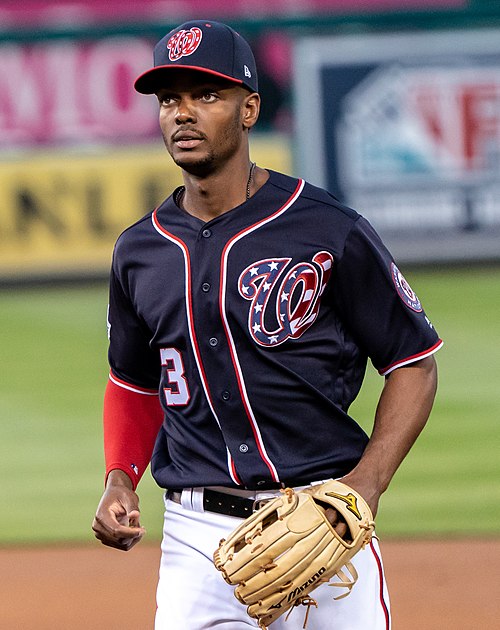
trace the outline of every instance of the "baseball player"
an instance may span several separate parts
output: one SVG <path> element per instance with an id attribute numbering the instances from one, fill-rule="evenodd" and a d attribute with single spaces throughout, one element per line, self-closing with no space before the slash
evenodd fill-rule
<path id="1" fill-rule="evenodd" d="M 127 551 L 143 538 L 136 487 L 149 462 L 156 482 L 165 490 L 165 515 L 155 628 L 242 630 L 258 627 L 212 565 L 217 543 L 267 498 L 277 496 L 283 487 L 301 488 L 338 478 L 361 493 L 375 515 L 380 497 L 425 424 L 433 403 L 437 381 L 434 354 L 443 344 L 415 295 L 369 222 L 327 192 L 299 179 L 261 168 L 249 159 L 249 133 L 258 120 L 260 102 L 255 61 L 248 43 L 230 27 L 213 21 L 190 21 L 169 32 L 154 48 L 154 66 L 135 81 L 135 89 L 158 98 L 160 127 L 169 154 L 182 171 L 184 183 L 157 208 L 122 233 L 116 244 L 111 271 L 109 315 L 109 375 L 104 404 L 106 486 L 93 523 L 94 534 L 106 545 Z M 349 596 L 339 600 L 326 584 L 317 589 L 318 608 L 309 615 L 308 630 L 381 630 L 390 628 L 390 610 L 379 547 L 376 538 L 353 559 L 359 578 Z M 361 386 L 368 357 L 385 380 L 369 438 L 348 412 Z M 273 630 L 302 628 L 303 616 L 295 612 L 272 623 Z"/>

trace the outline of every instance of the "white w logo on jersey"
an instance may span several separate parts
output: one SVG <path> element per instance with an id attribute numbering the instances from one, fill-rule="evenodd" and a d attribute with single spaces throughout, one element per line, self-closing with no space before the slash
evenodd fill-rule
<path id="1" fill-rule="evenodd" d="M 318 266 L 305 262 L 296 264 L 284 277 L 278 290 L 274 291 L 281 276 L 292 259 L 288 258 L 277 258 L 261 260 L 250 265 L 240 275 L 238 287 L 241 295 L 251 302 L 248 321 L 248 325 L 251 336 L 259 345 L 266 346 L 278 345 L 290 338 L 298 338 L 310 327 L 317 317 L 320 305 L 320 299 L 331 274 L 333 258 L 330 253 L 322 251 L 313 256 L 312 261 Z M 268 331 L 265 322 L 270 302 L 272 303 L 270 308 L 276 313 L 276 328 Z"/>

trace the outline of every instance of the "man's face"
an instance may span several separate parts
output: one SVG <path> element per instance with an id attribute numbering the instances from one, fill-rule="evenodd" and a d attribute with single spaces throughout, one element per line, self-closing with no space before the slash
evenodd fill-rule
<path id="1" fill-rule="evenodd" d="M 205 73 L 188 70 L 173 74 L 168 88 L 161 88 L 157 93 L 160 106 L 159 120 L 164 142 L 175 163 L 192 174 L 201 175 L 208 173 L 220 166 L 242 147 L 247 127 L 248 111 L 248 100 L 258 98 L 239 86 Z"/>

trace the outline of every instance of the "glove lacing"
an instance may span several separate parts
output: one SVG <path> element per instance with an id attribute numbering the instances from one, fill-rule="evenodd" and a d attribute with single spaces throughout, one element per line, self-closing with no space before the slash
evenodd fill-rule
<path id="1" fill-rule="evenodd" d="M 294 604 L 285 617 L 285 621 L 287 621 L 290 615 L 294 608 L 300 605 L 308 606 L 306 611 L 304 619 L 303 628 L 305 630 L 308 622 L 309 614 L 312 605 L 313 606 L 318 609 L 318 605 L 315 599 L 309 596 L 305 596 L 298 599 Z"/>

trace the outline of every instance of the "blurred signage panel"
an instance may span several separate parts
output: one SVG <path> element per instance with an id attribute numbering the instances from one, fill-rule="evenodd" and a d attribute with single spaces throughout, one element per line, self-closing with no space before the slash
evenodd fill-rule
<path id="1" fill-rule="evenodd" d="M 122 230 L 143 216 L 169 195 L 174 188 L 182 183 L 181 174 L 159 142 L 157 146 L 153 147 L 80 155 L 59 151 L 55 153 L 26 156 L 22 159 L 0 162 L 0 281 L 6 281 L 67 276 L 106 275 L 109 268 L 114 242 Z M 252 140 L 252 157 L 263 167 L 290 172 L 290 152 L 288 142 L 280 136 L 254 136 Z"/>
<path id="2" fill-rule="evenodd" d="M 21 277 L 74 274 L 84 269 L 92 273 L 109 266 L 114 241 L 120 232 L 151 209 L 179 183 L 178 176 L 164 151 L 160 149 L 146 152 L 117 153 L 88 156 L 65 155 L 61 153 L 50 156 L 44 155 L 0 164 L 0 277 Z"/>
<path id="3" fill-rule="evenodd" d="M 410 252 L 422 259 L 460 256 L 500 258 L 500 31 L 472 31 L 441 32 L 302 40 L 296 48 L 296 89 L 298 137 L 297 167 L 312 181 L 327 188 L 370 219 L 377 229 L 403 250 L 403 257 Z"/>
<path id="4" fill-rule="evenodd" d="M 153 96 L 148 98 L 136 93 L 133 88 L 134 79 L 152 64 L 151 42 L 135 37 L 111 37 L 92 42 L 54 41 L 31 45 L 5 44 L 0 47 L 0 146 L 12 146 L 42 144 L 61 144 L 107 142 L 124 142 L 147 138 L 158 133 L 157 111 L 158 107 Z"/>
<path id="5" fill-rule="evenodd" d="M 271 3 L 267 0 L 254 0 L 250 3 L 246 0 L 142 0 L 138 2 L 134 0 L 88 0 L 31 0 L 20 2 L 13 0 L 4 0 L 0 5 L 0 18 L 4 26 L 9 24 L 68 23 L 84 23 L 107 20 L 108 22 L 127 19 L 142 20 L 155 20 L 196 19 L 192 16 L 231 16 L 300 15 L 329 12 L 343 13 L 365 11 L 402 10 L 433 8 L 459 7 L 467 5 L 467 0 L 386 0 L 275 0 Z"/>

